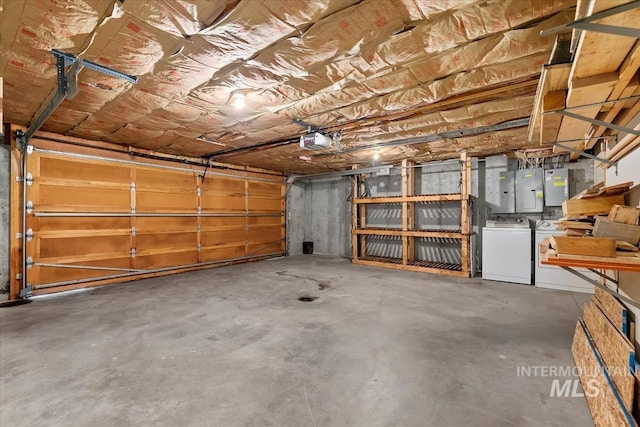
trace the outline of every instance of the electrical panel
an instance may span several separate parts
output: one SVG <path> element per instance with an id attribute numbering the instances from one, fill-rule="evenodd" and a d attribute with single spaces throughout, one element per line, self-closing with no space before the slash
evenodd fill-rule
<path id="1" fill-rule="evenodd" d="M 515 213 L 515 171 L 504 171 L 498 173 L 498 183 L 499 193 L 497 198 L 498 204 L 497 208 L 493 209 L 493 213 Z"/>
<path id="2" fill-rule="evenodd" d="M 566 168 L 561 168 L 559 169 L 551 169 L 545 170 L 544 193 L 545 206 L 561 206 L 563 202 L 569 198 L 569 170 Z"/>
<path id="3" fill-rule="evenodd" d="M 543 168 L 530 168 L 528 169 L 521 169 L 516 171 L 516 211 L 519 213 L 543 213 L 544 203 Z"/>

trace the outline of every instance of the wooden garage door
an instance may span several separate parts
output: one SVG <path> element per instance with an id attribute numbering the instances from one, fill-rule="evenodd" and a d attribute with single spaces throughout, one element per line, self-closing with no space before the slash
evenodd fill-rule
<path id="1" fill-rule="evenodd" d="M 27 280 L 37 294 L 128 280 L 139 277 L 261 257 L 282 255 L 285 249 L 284 210 L 284 182 L 282 177 L 256 173 L 224 172 L 209 169 L 203 179 L 203 168 L 189 169 L 176 164 L 152 164 L 38 148 L 38 142 L 34 139 L 35 151 L 28 156 L 27 172 L 33 177 L 27 188 L 27 253 L 28 259 Z"/>

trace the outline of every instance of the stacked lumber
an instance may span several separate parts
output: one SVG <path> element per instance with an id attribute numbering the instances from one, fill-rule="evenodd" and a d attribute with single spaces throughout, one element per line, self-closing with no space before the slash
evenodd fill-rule
<path id="1" fill-rule="evenodd" d="M 637 253 L 640 240 L 640 209 L 624 205 L 624 194 L 633 186 L 632 181 L 608 187 L 597 186 L 584 191 L 563 203 L 563 212 L 565 216 L 559 220 L 559 228 L 564 230 L 564 236 L 557 236 L 550 242 L 552 247 L 559 254 L 583 255 L 608 257 L 625 256 L 625 252 Z M 576 237 L 588 237 L 589 239 L 572 239 Z"/>
<path id="2" fill-rule="evenodd" d="M 634 116 L 640 112 L 640 104 L 635 97 L 640 93 L 640 41 L 632 37 L 574 29 L 569 44 L 561 43 L 567 37 L 559 34 L 555 49 L 571 50 L 573 61 L 569 63 L 555 63 L 553 55 L 550 59 L 550 64 L 543 67 L 536 95 L 528 134 L 529 140 L 538 142 L 543 146 L 548 146 L 556 141 L 577 150 L 591 149 L 603 137 L 615 137 L 619 131 L 558 113 L 565 109 L 580 116 L 628 127 Z M 578 1 L 575 19 L 581 19 L 629 1 L 614 2 L 607 0 Z M 635 23 L 640 22 L 640 8 L 635 9 L 596 20 L 600 24 L 637 27 Z M 606 157 L 617 160 L 640 145 L 640 138 L 635 135 L 626 135 Z M 562 148 L 554 145 L 553 149 L 555 153 L 563 152 Z M 570 159 L 577 159 L 579 155 L 572 151 Z"/>
<path id="3" fill-rule="evenodd" d="M 582 318 L 578 320 L 571 350 L 595 426 L 637 426 L 638 413 L 634 409 L 634 402 L 637 397 L 635 392 L 637 384 L 635 350 L 628 333 L 632 328 L 628 321 L 626 308 L 612 294 L 598 288 L 589 302 L 585 304 Z"/>
<path id="4" fill-rule="evenodd" d="M 613 186 L 605 187 L 599 184 L 589 189 L 585 190 L 571 199 L 586 199 L 599 197 L 606 196 L 613 196 L 623 194 L 627 192 L 633 185 L 633 182 L 627 182 L 619 184 Z"/>

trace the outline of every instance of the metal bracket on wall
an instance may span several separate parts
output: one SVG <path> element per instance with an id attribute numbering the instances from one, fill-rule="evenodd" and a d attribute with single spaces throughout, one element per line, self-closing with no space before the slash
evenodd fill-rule
<path id="1" fill-rule="evenodd" d="M 606 280 L 610 281 L 616 285 L 619 285 L 619 281 L 614 278 L 607 275 L 608 274 L 603 273 L 598 270 L 592 268 L 588 268 L 591 272 L 597 275 L 598 275 Z"/>
<path id="2" fill-rule="evenodd" d="M 553 111 L 553 112 L 572 118 L 579 120 L 585 121 L 596 125 L 605 127 L 617 130 L 621 132 L 629 133 L 640 137 L 640 130 L 637 130 L 623 126 L 612 123 L 606 122 L 601 120 L 580 115 L 563 109 L 564 110 L 557 110 Z"/>
<path id="3" fill-rule="evenodd" d="M 28 298 L 32 296 L 32 285 L 29 284 L 20 290 L 19 297 L 22 298 Z"/>
<path id="4" fill-rule="evenodd" d="M 614 15 L 629 11 L 640 7 L 640 1 L 634 1 L 629 3 L 618 6 L 599 12 L 593 14 L 584 18 L 553 28 L 541 31 L 541 36 L 548 36 L 569 29 L 579 29 L 588 31 L 599 32 L 635 38 L 640 38 L 640 28 L 625 27 L 594 23 L 593 21 L 605 18 Z"/>
<path id="5" fill-rule="evenodd" d="M 559 143 L 554 143 L 553 145 L 558 147 L 564 150 L 577 154 L 581 156 L 589 158 L 615 167 L 615 172 L 617 176 L 618 170 L 618 161 L 611 161 L 591 154 Z"/>
<path id="6" fill-rule="evenodd" d="M 53 48 L 52 53 L 56 59 L 57 79 L 57 87 L 54 95 L 32 122 L 28 129 L 24 132 L 20 131 L 15 132 L 17 139 L 21 146 L 25 147 L 30 139 L 46 121 L 60 104 L 67 98 L 72 99 L 76 96 L 79 90 L 77 85 L 78 73 L 85 67 L 111 76 L 125 80 L 131 83 L 137 83 L 137 77 L 123 73 L 105 66 L 86 60 L 78 58 L 73 55 L 54 49 Z M 71 65 L 67 72 L 65 68 Z"/>

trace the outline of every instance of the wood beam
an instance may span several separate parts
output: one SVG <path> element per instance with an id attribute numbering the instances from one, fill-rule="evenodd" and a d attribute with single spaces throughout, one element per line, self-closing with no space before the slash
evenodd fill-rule
<path id="1" fill-rule="evenodd" d="M 595 118 L 598 114 L 602 107 L 601 103 L 584 107 L 583 106 L 600 102 L 608 98 L 613 88 L 618 80 L 618 74 L 615 72 L 578 79 L 575 79 L 570 83 L 566 101 L 566 108 L 572 108 L 571 112 L 590 118 Z M 563 117 L 562 121 L 558 134 L 558 140 L 563 141 L 578 139 L 582 139 L 592 124 L 586 121 L 568 117 Z M 575 143 L 569 143 L 568 145 L 573 146 L 582 151 L 585 147 L 585 141 Z M 575 159 L 579 157 L 576 153 L 572 153 L 570 158 Z"/>
<path id="2" fill-rule="evenodd" d="M 558 114 L 544 114 L 551 111 L 565 108 L 566 96 L 566 91 L 562 90 L 550 92 L 543 97 L 543 113 L 540 131 L 540 137 L 541 145 L 545 145 L 553 143 L 558 140 L 558 133 L 562 120 L 562 116 Z"/>

